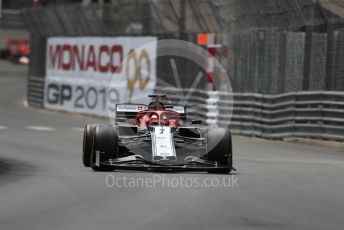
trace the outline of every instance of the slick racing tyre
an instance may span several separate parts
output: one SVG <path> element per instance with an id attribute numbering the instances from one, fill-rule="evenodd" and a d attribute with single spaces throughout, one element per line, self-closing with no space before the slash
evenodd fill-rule
<path id="1" fill-rule="evenodd" d="M 83 148 L 82 161 L 84 166 L 86 167 L 90 167 L 91 163 L 91 156 L 92 152 L 93 140 L 94 130 L 96 126 L 95 124 L 87 124 L 84 129 L 83 138 Z"/>
<path id="2" fill-rule="evenodd" d="M 117 153 L 118 137 L 117 133 L 115 128 L 110 125 L 97 125 L 94 130 L 93 141 L 93 145 L 91 157 L 91 168 L 95 171 L 107 171 L 112 169 L 108 166 L 104 165 L 101 164 L 104 162 L 112 158 L 116 158 Z"/>
<path id="3" fill-rule="evenodd" d="M 231 135 L 229 129 L 230 128 L 214 128 L 208 130 L 207 135 L 208 160 L 212 161 L 217 162 L 219 166 L 225 166 L 226 168 L 213 169 L 209 169 L 207 173 L 216 173 L 227 174 L 231 171 L 232 167 L 232 144 Z"/>

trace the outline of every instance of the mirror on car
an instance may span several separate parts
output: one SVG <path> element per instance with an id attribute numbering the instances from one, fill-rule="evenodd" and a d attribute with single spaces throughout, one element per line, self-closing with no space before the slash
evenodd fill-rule
<path id="1" fill-rule="evenodd" d="M 192 120 L 192 124 L 202 124 L 202 121 L 200 120 Z"/>

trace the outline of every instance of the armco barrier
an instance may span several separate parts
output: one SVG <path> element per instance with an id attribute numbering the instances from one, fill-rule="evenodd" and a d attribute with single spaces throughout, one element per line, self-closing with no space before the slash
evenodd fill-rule
<path id="1" fill-rule="evenodd" d="M 46 78 L 29 76 L 28 78 L 27 91 L 27 101 L 29 105 L 34 107 L 43 108 L 44 100 L 44 79 Z"/>
<path id="2" fill-rule="evenodd" d="M 272 139 L 276 138 L 295 137 L 308 137 L 335 140 L 344 140 L 344 93 L 340 92 L 329 92 L 315 91 L 313 92 L 301 92 L 272 96 L 252 94 L 242 94 L 234 95 L 234 111 L 231 123 L 232 129 L 241 134 L 252 135 Z"/>

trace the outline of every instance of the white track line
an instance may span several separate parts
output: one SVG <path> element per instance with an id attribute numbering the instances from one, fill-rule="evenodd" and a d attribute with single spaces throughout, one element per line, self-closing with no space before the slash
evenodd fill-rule
<path id="1" fill-rule="evenodd" d="M 78 127 L 73 127 L 72 129 L 75 131 L 81 132 L 84 131 L 84 128 Z"/>
<path id="2" fill-rule="evenodd" d="M 26 129 L 37 131 L 55 131 L 55 129 L 51 127 L 41 126 L 26 126 Z"/>
<path id="3" fill-rule="evenodd" d="M 0 125 L 0 130 L 7 130 L 8 128 L 9 127 L 1 126 Z"/>

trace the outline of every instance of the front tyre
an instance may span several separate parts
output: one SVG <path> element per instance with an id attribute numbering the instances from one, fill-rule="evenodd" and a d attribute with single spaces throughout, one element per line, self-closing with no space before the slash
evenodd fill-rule
<path id="1" fill-rule="evenodd" d="M 91 165 L 91 156 L 92 152 L 93 140 L 94 130 L 96 126 L 95 124 L 87 124 L 84 129 L 83 138 L 83 146 L 82 161 L 84 166 L 86 167 L 90 167 Z"/>
<path id="2" fill-rule="evenodd" d="M 212 173 L 227 174 L 232 170 L 232 141 L 230 132 L 229 128 L 212 128 L 214 129 L 209 129 L 207 132 L 207 144 L 208 152 L 207 157 L 208 155 L 208 160 L 212 161 L 217 162 L 218 165 L 222 167 L 223 168 L 214 169 L 210 169 L 209 168 L 208 173 Z"/>
<path id="3" fill-rule="evenodd" d="M 108 171 L 112 169 L 108 166 L 102 164 L 102 163 L 110 159 L 116 158 L 117 155 L 118 137 L 117 133 L 115 128 L 110 125 L 97 125 L 94 130 L 93 141 L 93 145 L 91 157 L 91 168 L 95 171 Z"/>

